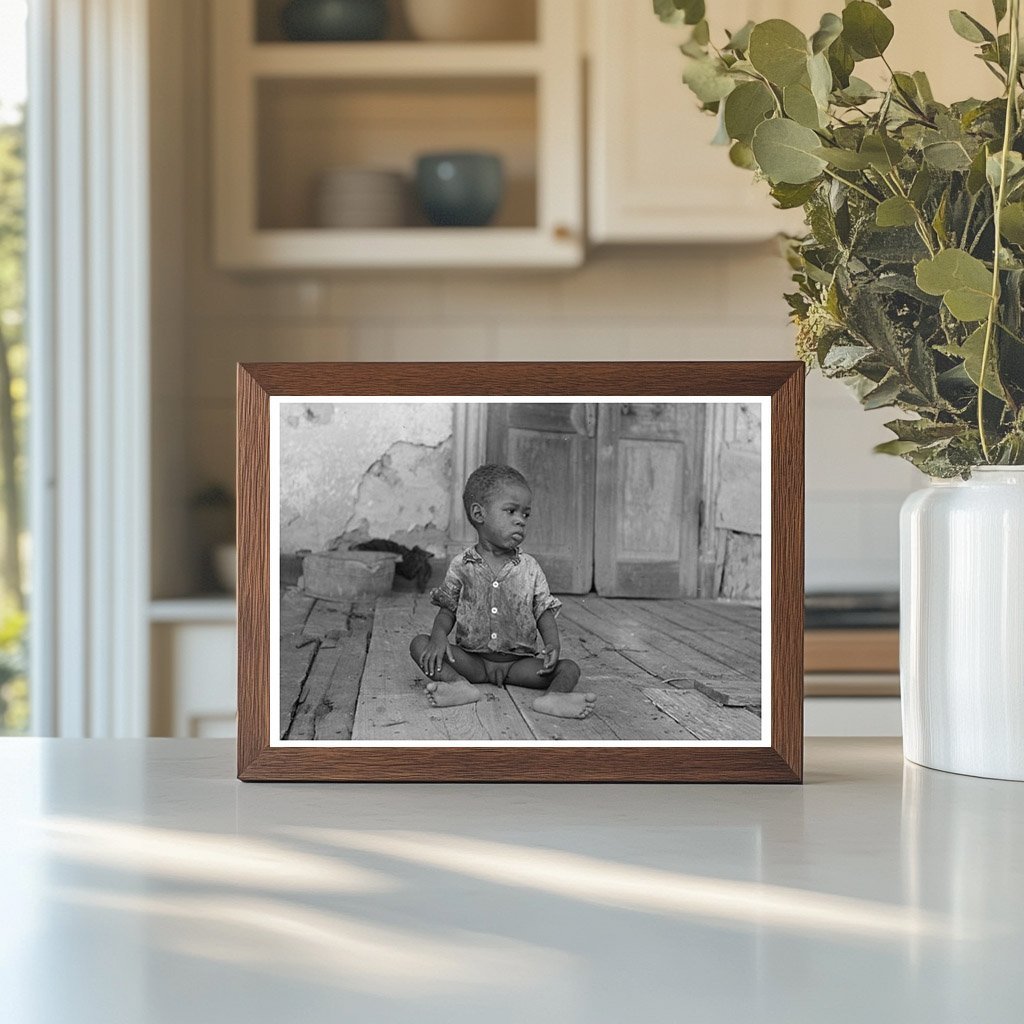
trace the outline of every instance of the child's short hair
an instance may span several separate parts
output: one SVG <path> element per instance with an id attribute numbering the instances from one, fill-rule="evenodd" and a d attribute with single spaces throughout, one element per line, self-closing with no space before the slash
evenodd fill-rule
<path id="1" fill-rule="evenodd" d="M 508 465 L 492 464 L 485 464 L 474 470 L 467 479 L 462 498 L 467 518 L 471 518 L 471 506 L 475 503 L 484 504 L 495 490 L 502 484 L 513 483 L 529 487 L 527 480 L 519 471 Z"/>

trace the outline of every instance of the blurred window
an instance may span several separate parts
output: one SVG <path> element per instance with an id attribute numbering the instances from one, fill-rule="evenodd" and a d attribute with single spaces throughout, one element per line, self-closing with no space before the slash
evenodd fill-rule
<path id="1" fill-rule="evenodd" d="M 0 736 L 27 732 L 30 719 L 30 698 L 26 651 L 28 602 L 26 588 L 30 550 L 26 519 L 26 431 L 28 407 L 25 309 L 26 185 L 25 167 L 26 61 L 26 0 L 0 0 Z"/>

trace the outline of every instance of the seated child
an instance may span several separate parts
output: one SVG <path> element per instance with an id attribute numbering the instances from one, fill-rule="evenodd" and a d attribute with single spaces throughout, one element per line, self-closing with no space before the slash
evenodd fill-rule
<path id="1" fill-rule="evenodd" d="M 536 560 L 520 550 L 533 496 L 525 478 L 516 469 L 501 465 L 483 465 L 470 474 L 463 493 L 464 509 L 478 536 L 477 543 L 453 559 L 443 584 L 431 591 L 431 602 L 438 607 L 430 636 L 421 633 L 412 640 L 409 652 L 429 680 L 426 690 L 434 706 L 445 707 L 475 702 L 481 695 L 473 684 L 514 685 L 546 690 L 532 702 L 536 711 L 560 717 L 585 718 L 594 710 L 595 694 L 573 692 L 581 675 L 576 662 L 561 658 L 556 614 L 562 603 L 551 594 L 544 574 Z M 456 631 L 454 644 L 447 639 L 454 625 Z"/>

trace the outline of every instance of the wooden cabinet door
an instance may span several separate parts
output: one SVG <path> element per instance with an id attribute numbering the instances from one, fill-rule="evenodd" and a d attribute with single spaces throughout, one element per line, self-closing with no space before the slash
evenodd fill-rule
<path id="1" fill-rule="evenodd" d="M 487 461 L 509 464 L 525 475 L 533 491 L 533 506 L 524 547 L 540 561 L 553 592 L 581 594 L 592 590 L 594 562 L 594 515 L 596 406 L 579 403 L 567 404 L 514 403 L 489 406 L 487 437 Z"/>
<path id="2" fill-rule="evenodd" d="M 767 239 L 784 230 L 799 233 L 803 225 L 802 212 L 774 210 L 765 183 L 755 184 L 750 173 L 731 164 L 726 147 L 710 145 L 716 129 L 715 119 L 701 113 L 693 96 L 681 81 L 684 61 L 677 47 L 688 37 L 689 27 L 662 25 L 648 0 L 589 0 L 588 187 L 590 237 L 593 242 L 662 242 Z M 723 37 L 723 28 L 738 29 L 749 19 L 790 18 L 806 31 L 813 31 L 824 6 L 817 0 L 731 0 L 727 3 L 708 3 L 708 16 L 716 39 Z"/>
<path id="3" fill-rule="evenodd" d="M 700 404 L 609 404 L 599 407 L 595 545 L 595 584 L 599 595 L 613 597 L 678 598 L 698 595 L 699 526 L 705 410 Z"/>

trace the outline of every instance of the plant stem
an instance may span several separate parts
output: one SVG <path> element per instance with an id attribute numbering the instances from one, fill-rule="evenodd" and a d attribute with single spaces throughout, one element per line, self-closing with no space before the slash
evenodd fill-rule
<path id="1" fill-rule="evenodd" d="M 915 204 L 911 202 L 898 176 L 898 172 L 894 168 L 891 175 L 882 175 L 883 180 L 887 181 L 897 194 L 908 202 L 913 210 L 917 223 L 917 232 L 933 258 L 937 254 L 932 242 L 930 228 L 922 213 Z M 940 240 L 936 237 L 935 241 L 942 249 Z"/>
<path id="2" fill-rule="evenodd" d="M 879 199 L 855 183 L 839 176 L 826 167 L 824 173 L 836 181 L 856 191 L 867 198 L 877 206 L 880 201 Z"/>
<path id="3" fill-rule="evenodd" d="M 1001 263 L 1001 223 L 1006 191 L 1007 168 L 1016 114 L 1016 92 L 1018 84 L 1019 58 L 1019 26 L 1020 0 L 1010 0 L 1010 70 L 1007 83 L 1006 110 L 998 191 L 995 197 L 993 271 L 989 311 L 986 324 L 978 387 L 978 420 L 980 441 L 986 462 L 991 463 L 992 458 L 984 421 L 984 402 L 986 375 L 991 352 L 993 335 L 998 312 L 999 290 Z"/>

